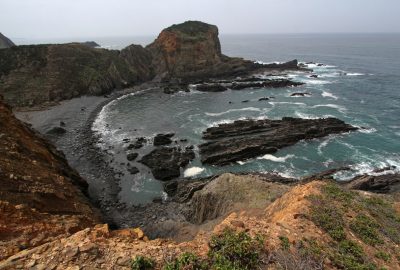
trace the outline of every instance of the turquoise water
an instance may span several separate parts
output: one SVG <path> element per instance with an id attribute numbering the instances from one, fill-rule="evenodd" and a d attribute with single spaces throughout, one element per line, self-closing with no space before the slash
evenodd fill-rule
<path id="1" fill-rule="evenodd" d="M 351 166 L 353 171 L 335 176 L 340 180 L 346 180 L 356 174 L 369 173 L 374 169 L 389 166 L 400 166 L 400 35 L 268 35 L 222 36 L 222 47 L 225 54 L 266 62 L 290 60 L 296 58 L 304 62 L 311 61 L 327 65 L 323 67 L 309 65 L 320 78 L 309 78 L 309 74 L 292 72 L 285 77 L 306 83 L 303 87 L 276 89 L 253 89 L 215 93 L 203 93 L 195 91 L 170 95 L 163 94 L 159 89 L 150 90 L 121 98 L 106 106 L 94 124 L 94 129 L 101 133 L 101 146 L 109 151 L 115 166 L 126 172 L 126 153 L 125 149 L 127 145 L 121 141 L 125 138 L 147 137 L 152 138 L 156 133 L 175 132 L 177 139 L 188 139 L 188 144 L 195 145 L 202 143 L 201 134 L 206 128 L 221 123 L 246 118 L 262 118 L 279 119 L 284 116 L 308 118 L 336 117 L 354 125 L 366 128 L 360 132 L 331 136 L 323 139 L 301 142 L 294 146 L 283 149 L 274 155 L 268 155 L 223 167 L 203 166 L 197 157 L 182 174 L 202 177 L 224 172 L 276 172 L 286 176 L 299 177 L 329 169 L 344 166 Z M 154 179 L 148 169 L 137 163 L 133 164 L 142 170 L 140 174 L 133 176 L 127 173 L 120 179 L 122 190 L 120 194 L 122 201 L 135 204 L 148 202 L 155 197 L 163 196 L 162 183 Z M 308 92 L 313 95 L 309 97 L 289 97 L 293 92 Z M 153 149 L 150 145 L 139 152 L 142 156 Z M 269 101 L 257 101 L 262 97 L 275 97 Z M 251 100 L 245 104 L 242 100 Z"/>

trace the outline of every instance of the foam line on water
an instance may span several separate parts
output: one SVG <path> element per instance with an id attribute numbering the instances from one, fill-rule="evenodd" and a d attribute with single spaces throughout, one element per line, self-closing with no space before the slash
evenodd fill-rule
<path id="1" fill-rule="evenodd" d="M 286 162 L 287 159 L 290 159 L 296 156 L 291 154 L 290 154 L 283 157 L 277 157 L 273 155 L 269 154 L 267 154 L 261 157 L 256 158 L 260 160 L 262 159 L 263 160 L 269 160 L 274 162 L 278 162 L 282 163 Z"/>
<path id="2" fill-rule="evenodd" d="M 227 114 L 234 112 L 247 111 L 255 111 L 259 112 L 263 111 L 259 108 L 251 107 L 246 107 L 248 108 L 235 109 L 231 109 L 224 112 L 216 113 L 205 112 L 206 115 L 211 116 L 219 116 Z"/>
<path id="3" fill-rule="evenodd" d="M 204 168 L 196 167 L 192 167 L 187 169 L 184 171 L 184 177 L 191 177 L 201 174 L 205 170 Z"/>
<path id="4" fill-rule="evenodd" d="M 338 100 L 338 97 L 333 94 L 332 93 L 327 91 L 323 91 L 321 95 L 324 97 L 331 98 L 337 100 Z"/>

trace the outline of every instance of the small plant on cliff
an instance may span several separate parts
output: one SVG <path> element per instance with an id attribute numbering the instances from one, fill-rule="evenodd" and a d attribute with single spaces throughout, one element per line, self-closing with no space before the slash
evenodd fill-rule
<path id="1" fill-rule="evenodd" d="M 365 243 L 374 246 L 377 244 L 381 244 L 384 242 L 383 241 L 379 235 L 378 228 L 379 230 L 379 226 L 374 220 L 367 216 L 362 214 L 363 215 L 358 215 L 350 224 L 350 229 Z"/>
<path id="2" fill-rule="evenodd" d="M 237 233 L 230 229 L 225 229 L 221 235 L 213 236 L 209 244 L 210 250 L 208 256 L 212 266 L 210 269 L 227 270 L 239 270 L 256 269 L 260 265 L 262 253 L 265 252 L 264 247 L 264 239 L 259 236 L 252 238 L 249 234 L 242 232 Z"/>
<path id="3" fill-rule="evenodd" d="M 131 263 L 131 269 L 134 270 L 150 270 L 154 269 L 155 264 L 153 260 L 150 258 L 145 257 L 141 256 L 138 256 L 134 258 Z"/>
<path id="4" fill-rule="evenodd" d="M 285 236 L 280 236 L 279 238 L 281 242 L 281 248 L 284 250 L 289 250 L 290 248 L 290 244 L 289 239 Z"/>
<path id="5" fill-rule="evenodd" d="M 207 263 L 208 262 L 203 261 L 197 256 L 194 254 L 186 252 L 182 254 L 172 262 L 168 263 L 164 266 L 163 270 L 205 270 L 209 269 Z"/>

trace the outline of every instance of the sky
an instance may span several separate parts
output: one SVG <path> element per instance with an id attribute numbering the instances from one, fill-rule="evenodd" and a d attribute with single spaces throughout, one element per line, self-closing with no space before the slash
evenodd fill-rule
<path id="1" fill-rule="evenodd" d="M 217 25 L 221 34 L 292 33 L 353 33 L 400 32 L 400 0 L 0 0 L 0 32 L 11 38 L 55 38 L 88 37 L 133 36 L 157 35 L 164 27 L 189 20 L 199 20 Z"/>

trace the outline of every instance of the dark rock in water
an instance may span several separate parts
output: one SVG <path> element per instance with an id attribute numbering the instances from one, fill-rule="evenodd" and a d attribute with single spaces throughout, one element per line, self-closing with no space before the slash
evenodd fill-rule
<path id="1" fill-rule="evenodd" d="M 292 87 L 304 85 L 304 83 L 291 81 L 292 80 L 282 79 L 277 79 L 275 80 L 265 80 L 260 82 L 242 83 L 238 83 L 234 82 L 229 88 L 233 90 L 241 90 L 249 88 L 277 88 Z"/>
<path id="2" fill-rule="evenodd" d="M 318 78 L 318 75 L 317 74 L 313 74 L 308 77 L 312 78 Z"/>
<path id="3" fill-rule="evenodd" d="M 264 98 L 261 98 L 257 101 L 267 101 L 271 99 L 267 97 L 262 97 Z"/>
<path id="4" fill-rule="evenodd" d="M 245 100 L 243 101 L 241 102 L 243 103 L 247 103 L 251 100 Z"/>
<path id="5" fill-rule="evenodd" d="M 186 139 L 180 139 L 180 142 L 188 142 L 188 140 Z"/>
<path id="6" fill-rule="evenodd" d="M 47 131 L 46 134 L 53 135 L 62 135 L 66 133 L 67 131 L 67 130 L 61 127 L 53 127 L 53 128 Z"/>
<path id="7" fill-rule="evenodd" d="M 165 181 L 170 180 L 176 178 L 180 176 L 180 169 L 188 165 L 190 161 L 194 159 L 196 154 L 191 150 L 186 150 L 184 151 L 178 147 L 161 147 L 154 150 L 150 153 L 142 158 L 139 162 L 142 163 L 151 169 L 154 177 L 159 180 Z"/>
<path id="8" fill-rule="evenodd" d="M 297 93 L 293 93 L 289 96 L 294 97 L 301 97 L 310 96 L 313 94 L 306 92 L 295 92 Z"/>
<path id="9" fill-rule="evenodd" d="M 130 139 L 128 138 L 126 138 L 122 140 L 124 141 L 122 142 L 126 143 L 130 142 Z"/>
<path id="10" fill-rule="evenodd" d="M 139 173 L 139 169 L 135 167 L 130 167 L 127 169 L 129 173 L 133 175 Z"/>
<path id="11" fill-rule="evenodd" d="M 175 135 L 174 133 L 171 133 L 167 134 L 157 134 L 154 139 L 154 146 L 158 146 L 171 144 L 172 142 L 171 138 Z"/>
<path id="12" fill-rule="evenodd" d="M 222 85 L 218 84 L 201 84 L 196 86 L 196 90 L 203 92 L 222 92 L 227 90 L 228 88 Z"/>
<path id="13" fill-rule="evenodd" d="M 60 120 L 60 125 L 61 127 L 65 127 L 66 126 L 65 122 L 61 121 Z"/>
<path id="14" fill-rule="evenodd" d="M 298 69 L 298 60 L 296 59 L 291 61 L 283 63 L 278 63 L 264 64 L 263 66 L 268 68 L 279 69 Z"/>
<path id="15" fill-rule="evenodd" d="M 388 173 L 389 174 L 377 175 L 364 175 L 356 177 L 349 182 L 346 186 L 351 189 L 368 191 L 378 193 L 386 193 L 384 194 L 398 192 L 400 191 L 400 174 L 396 174 Z"/>
<path id="16" fill-rule="evenodd" d="M 147 139 L 143 137 L 139 138 L 138 138 L 134 144 L 130 144 L 127 148 L 127 150 L 138 149 L 142 148 L 147 141 Z"/>
<path id="17" fill-rule="evenodd" d="M 209 128 L 203 132 L 203 139 L 212 141 L 203 144 L 199 146 L 202 161 L 204 164 L 221 165 L 226 165 L 234 162 L 241 161 L 263 155 L 277 152 L 281 148 L 293 145 L 302 140 L 306 140 L 324 137 L 328 135 L 358 130 L 356 128 L 336 118 L 316 119 L 306 119 L 285 117 L 280 120 L 240 120 L 227 124 L 223 124 Z"/>
<path id="18" fill-rule="evenodd" d="M 318 67 L 325 66 L 324 64 L 317 64 Z"/>
<path id="19" fill-rule="evenodd" d="M 169 85 L 171 86 L 166 86 L 163 90 L 164 93 L 167 94 L 175 94 L 175 93 L 183 91 L 184 92 L 190 92 L 187 85 Z"/>
<path id="20" fill-rule="evenodd" d="M 127 160 L 129 161 L 133 161 L 134 160 L 138 157 L 138 153 L 129 153 L 127 156 Z"/>

